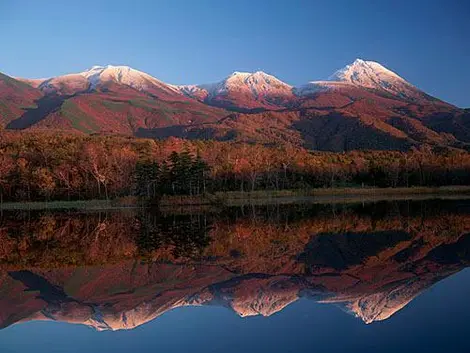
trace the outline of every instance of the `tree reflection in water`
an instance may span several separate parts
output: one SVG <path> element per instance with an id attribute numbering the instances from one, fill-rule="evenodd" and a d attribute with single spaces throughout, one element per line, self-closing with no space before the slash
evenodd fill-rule
<path id="1" fill-rule="evenodd" d="M 2 326 L 8 326 L 20 320 L 52 319 L 85 324 L 101 330 L 131 328 L 153 319 L 175 307 L 190 305 L 224 305 L 240 315 L 270 315 L 302 297 L 322 302 L 338 304 L 367 323 L 388 318 L 433 284 L 467 267 L 470 262 L 470 203 L 466 201 L 435 201 L 348 205 L 278 205 L 231 208 L 217 212 L 190 212 L 168 213 L 151 210 L 100 212 L 5 212 L 1 221 L 0 238 L 0 307 Z"/>

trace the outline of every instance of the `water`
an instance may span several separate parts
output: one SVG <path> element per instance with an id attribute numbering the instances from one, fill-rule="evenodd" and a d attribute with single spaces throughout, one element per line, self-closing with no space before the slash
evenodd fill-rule
<path id="1" fill-rule="evenodd" d="M 470 272 L 470 201 L 429 200 L 340 205 L 277 205 L 236 207 L 224 210 L 204 209 L 183 209 L 166 212 L 147 210 L 119 212 L 4 212 L 2 216 L 0 240 L 0 352 L 127 352 L 131 350 L 141 352 L 311 352 L 399 352 L 466 352 L 469 320 Z"/>

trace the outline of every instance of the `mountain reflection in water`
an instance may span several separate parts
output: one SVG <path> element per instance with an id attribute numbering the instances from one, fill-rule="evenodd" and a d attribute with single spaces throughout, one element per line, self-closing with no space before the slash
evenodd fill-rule
<path id="1" fill-rule="evenodd" d="M 313 205 L 253 206 L 229 209 L 219 212 L 181 212 L 177 214 L 158 213 L 149 210 L 109 212 L 4 212 L 1 220 L 0 239 L 0 327 L 33 320 L 53 320 L 83 324 L 102 330 L 131 329 L 154 319 L 173 308 L 194 305 L 215 305 L 227 307 L 241 316 L 272 315 L 302 297 L 323 303 L 334 303 L 368 323 L 387 319 L 435 283 L 467 267 L 470 262 L 470 203 L 466 201 L 436 201 L 380 203 L 360 205 Z"/>

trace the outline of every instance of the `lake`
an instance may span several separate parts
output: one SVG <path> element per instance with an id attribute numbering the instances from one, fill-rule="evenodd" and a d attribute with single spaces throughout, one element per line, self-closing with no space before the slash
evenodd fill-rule
<path id="1" fill-rule="evenodd" d="M 155 352 L 311 352 L 467 352 L 470 316 L 470 205 L 470 200 L 434 200 L 333 204 L 249 204 L 221 209 L 198 207 L 168 210 L 138 209 L 99 211 L 4 211 L 1 215 L 0 238 L 0 352 Z"/>

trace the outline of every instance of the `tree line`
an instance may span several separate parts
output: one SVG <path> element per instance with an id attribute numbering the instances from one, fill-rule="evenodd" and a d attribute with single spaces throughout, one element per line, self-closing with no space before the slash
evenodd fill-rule
<path id="1" fill-rule="evenodd" d="M 354 151 L 338 153 L 312 151 L 287 145 L 271 146 L 235 142 L 191 141 L 174 138 L 160 141 L 119 136 L 91 136 L 44 132 L 1 132 L 0 137 L 0 195 L 2 199 L 12 201 L 109 199 L 133 195 L 152 198 L 164 195 L 195 195 L 220 191 L 240 191 L 298 189 L 358 186 L 391 187 L 470 185 L 470 153 L 461 150 L 449 149 L 437 150 L 425 145 L 407 152 L 391 151 Z"/>

